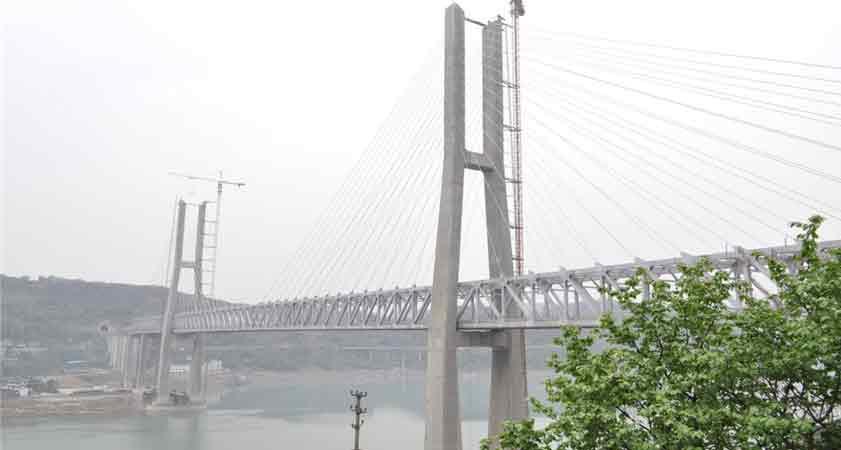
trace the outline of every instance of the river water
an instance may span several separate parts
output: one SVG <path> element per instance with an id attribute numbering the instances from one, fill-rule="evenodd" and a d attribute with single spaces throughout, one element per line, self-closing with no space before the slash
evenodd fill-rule
<path id="1" fill-rule="evenodd" d="M 102 450 L 270 450 L 285 449 L 308 450 L 351 450 L 353 441 L 349 388 L 366 390 L 370 393 L 363 403 L 370 409 L 362 430 L 361 448 L 368 450 L 422 450 L 424 431 L 422 375 L 347 387 L 341 382 L 303 384 L 299 386 L 279 385 L 247 386 L 228 391 L 201 412 L 121 417 L 59 417 L 7 420 L 2 427 L 2 450 L 43 450 L 66 449 Z M 484 376 L 463 376 L 460 383 L 463 421 L 462 431 L 465 450 L 478 448 L 479 440 L 486 435 L 486 417 L 488 398 L 488 379 Z M 540 378 L 530 376 L 530 393 L 540 395 Z M 335 376 L 339 381 L 344 376 L 338 371 Z"/>

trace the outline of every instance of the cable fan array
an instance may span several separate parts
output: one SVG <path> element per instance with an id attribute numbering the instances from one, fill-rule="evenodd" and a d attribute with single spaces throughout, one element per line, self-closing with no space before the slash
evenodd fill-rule
<path id="1" fill-rule="evenodd" d="M 536 272 L 645 259 L 668 258 L 684 252 L 698 254 L 793 243 L 788 223 L 816 213 L 826 216 L 825 235 L 830 238 L 841 233 L 841 205 L 836 194 L 841 178 L 841 66 L 693 49 L 540 30 L 524 30 L 521 47 L 524 190 L 526 270 Z M 274 300 L 430 284 L 440 185 L 443 127 L 443 58 L 439 50 L 431 52 L 365 151 L 295 252 L 280 266 L 278 279 L 262 300 Z M 496 248 L 488 249 L 484 226 L 484 192 L 481 175 L 466 173 L 462 235 L 462 279 L 483 278 L 487 273 L 487 257 L 498 257 Z M 482 128 L 480 49 L 468 47 L 467 144 L 470 151 L 481 152 Z M 510 199 L 494 198 L 488 203 L 502 209 Z M 510 173 L 510 167 L 495 167 L 499 172 Z M 508 147 L 507 138 L 493 144 Z"/>

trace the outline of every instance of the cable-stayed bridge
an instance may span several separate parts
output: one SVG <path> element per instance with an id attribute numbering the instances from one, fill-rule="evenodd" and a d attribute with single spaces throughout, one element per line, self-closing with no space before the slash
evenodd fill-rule
<path id="1" fill-rule="evenodd" d="M 170 357 L 176 336 L 193 341 L 190 389 L 201 394 L 205 335 L 213 333 L 291 331 L 424 330 L 427 336 L 426 449 L 461 447 L 456 355 L 458 346 L 488 347 L 493 352 L 489 434 L 496 434 L 504 420 L 527 417 L 527 404 L 524 330 L 567 326 L 594 327 L 602 314 L 623 314 L 604 290 L 619 287 L 635 274 L 672 283 L 680 279 L 680 266 L 706 257 L 716 269 L 749 283 L 759 298 L 776 294 L 764 258 L 775 258 L 797 271 L 798 243 L 787 233 L 787 221 L 818 213 L 827 218 L 826 230 L 837 235 L 841 212 L 837 194 L 841 178 L 841 146 L 834 144 L 841 121 L 841 67 L 819 64 L 540 31 L 523 37 L 523 42 L 544 42 L 544 47 L 522 45 L 523 88 L 510 80 L 520 42 L 501 18 L 482 23 L 466 16 L 457 4 L 446 9 L 444 55 L 434 53 L 384 126 L 303 243 L 287 261 L 272 291 L 258 304 L 232 304 L 205 298 L 202 292 L 207 203 L 197 204 L 193 252 L 185 240 L 188 205 L 180 201 L 176 214 L 169 294 L 160 317 L 136 318 L 112 346 L 129 384 L 140 385 L 149 351 L 154 351 L 157 392 L 167 393 Z M 523 137 L 524 159 L 513 164 L 506 150 Z M 183 271 L 192 277 L 193 296 L 182 295 L 178 289 Z M 841 248 L 841 240 L 822 241 L 822 250 Z M 650 284 L 642 283 L 640 301 L 649 297 Z M 468 36 L 481 37 L 481 44 L 470 48 Z M 522 172 L 512 177 L 512 166 L 522 163 Z M 729 305 L 737 310 L 741 303 L 735 294 Z M 511 220 L 515 208 L 526 220 Z M 597 264 L 592 261 L 617 261 L 621 264 Z M 524 240 L 512 246 L 512 234 Z"/>

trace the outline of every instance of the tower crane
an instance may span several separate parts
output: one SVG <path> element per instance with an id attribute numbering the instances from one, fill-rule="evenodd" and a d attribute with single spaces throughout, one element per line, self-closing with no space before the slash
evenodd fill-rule
<path id="1" fill-rule="evenodd" d="M 512 38 L 509 42 L 509 56 L 512 60 L 513 70 L 509 69 L 511 78 L 508 84 L 510 91 L 510 114 L 511 124 L 508 128 L 511 134 L 511 175 L 508 180 L 512 187 L 513 205 L 514 255 L 513 253 L 515 275 L 522 275 L 524 270 L 523 198 L 522 189 L 523 184 L 522 175 L 522 145 L 521 138 L 522 130 L 521 115 L 520 64 L 519 19 L 525 12 L 522 0 L 510 0 L 510 9 Z"/>
<path id="2" fill-rule="evenodd" d="M 221 205 L 223 186 L 228 185 L 239 187 L 244 187 L 246 183 L 239 181 L 235 181 L 223 178 L 223 173 L 219 170 L 218 177 L 212 177 L 198 176 L 169 171 L 169 175 L 194 181 L 199 181 L 216 183 L 217 188 L 216 192 L 215 211 L 214 220 L 205 220 L 205 258 L 203 261 L 203 271 L 206 276 L 203 277 L 203 283 L 209 288 L 206 290 L 208 298 L 214 298 L 215 292 L 215 283 L 217 267 L 217 255 L 219 243 L 219 232 Z M 206 225 L 213 225 L 209 227 Z"/>

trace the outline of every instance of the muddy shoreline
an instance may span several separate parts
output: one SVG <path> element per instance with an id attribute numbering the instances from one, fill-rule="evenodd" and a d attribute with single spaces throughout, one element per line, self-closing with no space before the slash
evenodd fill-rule
<path id="1" fill-rule="evenodd" d="M 350 387 L 364 385 L 400 382 L 412 385 L 422 384 L 424 379 L 424 371 L 415 369 L 404 370 L 398 369 L 337 371 L 318 369 L 310 369 L 298 371 L 280 371 L 250 370 L 246 369 L 208 378 L 206 405 L 211 406 L 219 400 L 224 393 L 232 390 L 246 391 L 268 387 L 289 385 L 300 386 L 319 386 L 340 385 Z M 5 420 L 11 418 L 46 418 L 54 416 L 120 416 L 148 414 L 142 400 L 141 389 L 128 392 L 77 396 L 63 394 L 43 395 L 25 398 L 3 400 L 0 404 L 0 417 Z M 486 384 L 490 382 L 490 375 L 488 371 L 463 371 L 459 374 L 463 381 L 475 383 Z M 545 370 L 534 370 L 529 373 L 530 380 L 543 380 L 552 373 Z M 186 377 L 173 377 L 171 386 L 180 390 L 186 390 Z M 243 383 L 231 383 L 236 379 L 243 379 Z"/>
<path id="2" fill-rule="evenodd" d="M 132 393 L 120 393 L 85 397 L 61 395 L 42 396 L 4 400 L 0 406 L 0 416 L 5 418 L 64 416 L 132 415 L 139 413 L 142 409 L 138 396 Z"/>

